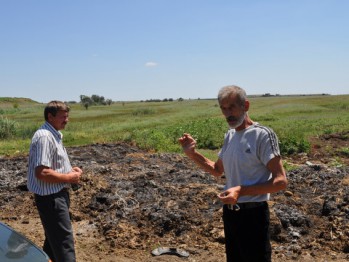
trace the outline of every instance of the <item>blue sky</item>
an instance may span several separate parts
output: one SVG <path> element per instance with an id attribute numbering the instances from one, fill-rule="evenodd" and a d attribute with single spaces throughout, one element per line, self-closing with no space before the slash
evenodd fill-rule
<path id="1" fill-rule="evenodd" d="M 42 103 L 52 100 L 79 101 L 80 95 L 99 95 L 117 101 L 127 101 L 172 98 L 215 98 L 219 89 L 223 86 L 233 84 L 241 86 L 250 94 L 309 94 L 316 93 L 349 94 L 349 1 L 343 0 L 93 0 L 0 0 L 0 97 L 27 97 Z"/>

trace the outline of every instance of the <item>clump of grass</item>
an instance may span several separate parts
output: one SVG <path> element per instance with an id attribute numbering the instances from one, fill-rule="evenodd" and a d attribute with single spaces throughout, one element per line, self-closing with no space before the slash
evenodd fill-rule
<path id="1" fill-rule="evenodd" d="M 15 121 L 2 117 L 0 119 L 0 139 L 4 139 L 9 138 L 15 136 L 16 132 L 16 127 L 19 125 Z"/>
<path id="2" fill-rule="evenodd" d="M 12 107 L 14 108 L 8 108 L 4 109 L 0 108 L 0 115 L 7 115 L 16 114 L 21 110 L 17 107 Z"/>
<path id="3" fill-rule="evenodd" d="M 339 148 L 339 153 L 345 156 L 349 157 L 349 147 L 344 147 L 340 149 Z"/>
<path id="4" fill-rule="evenodd" d="M 150 115 L 155 114 L 155 110 L 151 108 L 141 108 L 134 110 L 132 113 L 133 116 L 146 115 Z"/>
<path id="5" fill-rule="evenodd" d="M 288 172 L 293 170 L 299 168 L 298 166 L 291 163 L 286 160 L 283 160 L 283 165 L 286 171 Z"/>
<path id="6" fill-rule="evenodd" d="M 17 128 L 16 133 L 16 137 L 20 137 L 22 139 L 31 139 L 34 134 L 38 128 L 40 126 L 29 126 L 27 127 Z"/>
<path id="7" fill-rule="evenodd" d="M 291 136 L 284 137 L 281 139 L 279 144 L 281 153 L 283 155 L 290 155 L 298 153 L 308 153 L 310 149 L 311 145 L 310 146 L 310 142 L 303 138 L 299 138 L 289 135 Z"/>
<path id="8" fill-rule="evenodd" d="M 137 145 L 143 149 L 159 151 L 164 152 L 178 152 L 179 150 L 179 145 L 173 143 L 172 139 L 163 131 L 165 130 L 157 129 L 145 129 L 134 132 L 132 136 L 132 140 L 136 141 Z"/>

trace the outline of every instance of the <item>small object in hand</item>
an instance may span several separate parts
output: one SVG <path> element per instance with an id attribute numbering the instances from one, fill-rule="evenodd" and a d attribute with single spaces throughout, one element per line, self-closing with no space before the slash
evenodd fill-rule
<path id="1" fill-rule="evenodd" d="M 74 191 L 78 190 L 81 186 L 78 184 L 71 184 L 71 187 L 73 191 Z"/>

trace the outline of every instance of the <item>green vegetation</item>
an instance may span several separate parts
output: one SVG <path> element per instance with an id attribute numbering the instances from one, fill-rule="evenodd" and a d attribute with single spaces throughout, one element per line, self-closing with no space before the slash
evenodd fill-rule
<path id="1" fill-rule="evenodd" d="M 349 147 L 342 147 L 344 148 L 340 148 L 339 151 L 340 153 L 347 157 L 349 157 Z"/>
<path id="2" fill-rule="evenodd" d="M 0 108 L 2 109 L 11 107 L 16 108 L 18 108 L 20 105 L 25 106 L 33 105 L 38 103 L 30 99 L 26 98 L 22 98 L 4 97 L 0 97 Z"/>
<path id="3" fill-rule="evenodd" d="M 6 118 L 1 117 L 0 120 L 0 139 L 7 139 L 12 137 L 15 135 L 17 123 L 14 121 L 10 120 Z"/>
<path id="4" fill-rule="evenodd" d="M 87 110 L 80 104 L 71 104 L 70 122 L 63 132 L 65 146 L 71 146 L 122 141 L 135 143 L 143 148 L 160 152 L 181 152 L 177 140 L 184 132 L 191 133 L 197 140 L 199 148 L 207 155 L 215 156 L 222 145 L 224 134 L 227 130 L 227 124 L 222 116 L 216 99 L 202 100 L 193 100 L 153 102 L 121 102 L 113 103 L 109 106 L 98 105 L 91 107 Z M 270 127 L 276 132 L 279 138 L 281 151 L 285 155 L 302 152 L 307 152 L 310 148 L 309 137 L 333 133 L 338 133 L 349 130 L 349 94 L 340 96 L 288 96 L 266 97 L 251 97 L 250 115 L 253 120 Z M 27 154 L 31 138 L 36 129 L 43 123 L 43 111 L 44 105 L 28 100 L 12 100 L 2 103 L 3 99 L 0 98 L 0 119 L 5 131 L 1 130 L 0 145 L 0 155 Z M 343 154 L 347 154 L 347 149 L 342 149 Z"/>

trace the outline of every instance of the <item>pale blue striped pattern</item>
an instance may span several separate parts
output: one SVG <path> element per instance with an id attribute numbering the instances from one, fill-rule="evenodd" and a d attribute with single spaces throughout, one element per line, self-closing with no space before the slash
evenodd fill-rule
<path id="1" fill-rule="evenodd" d="M 27 186 L 29 191 L 39 195 L 47 195 L 59 192 L 61 190 L 65 187 L 67 187 L 67 183 L 48 183 L 36 178 L 35 173 L 35 168 L 42 165 L 50 168 L 60 173 L 69 173 L 72 169 L 66 150 L 63 145 L 62 140 L 63 134 L 56 130 L 46 121 L 35 133 L 32 139 L 29 155 L 28 174 Z"/>

